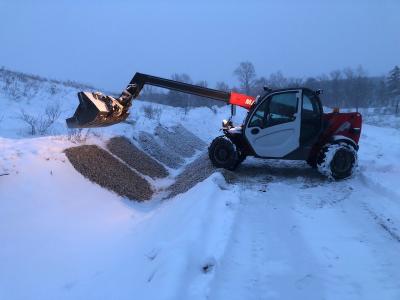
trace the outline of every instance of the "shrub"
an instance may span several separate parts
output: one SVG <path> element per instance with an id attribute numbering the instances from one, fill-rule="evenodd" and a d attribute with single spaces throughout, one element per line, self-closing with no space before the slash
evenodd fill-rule
<path id="1" fill-rule="evenodd" d="M 156 120 L 159 121 L 161 116 L 161 110 L 160 108 L 156 108 L 150 105 L 146 105 L 142 107 L 142 111 L 144 112 L 145 117 L 152 120 Z"/>
<path id="2" fill-rule="evenodd" d="M 87 139 L 89 136 L 91 131 L 90 129 L 84 130 L 81 128 L 77 129 L 68 129 L 68 137 L 67 135 L 68 140 L 74 143 L 84 143 Z"/>
<path id="3" fill-rule="evenodd" d="M 35 116 L 27 113 L 22 109 L 18 118 L 24 122 L 29 126 L 29 133 L 32 135 L 43 135 L 47 134 L 50 128 L 57 120 L 61 114 L 61 108 L 59 103 L 55 103 L 47 106 L 43 115 L 39 116 Z"/>

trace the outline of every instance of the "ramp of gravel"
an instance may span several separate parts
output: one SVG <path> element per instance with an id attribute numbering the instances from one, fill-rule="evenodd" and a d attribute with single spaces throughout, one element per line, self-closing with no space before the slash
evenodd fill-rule
<path id="1" fill-rule="evenodd" d="M 139 133 L 139 138 L 138 142 L 143 150 L 154 158 L 167 166 L 171 168 L 176 169 L 183 165 L 184 159 L 175 153 L 174 149 L 170 149 L 158 141 L 152 134 L 143 131 Z"/>
<path id="2" fill-rule="evenodd" d="M 94 145 L 83 145 L 66 149 L 65 153 L 71 163 L 75 169 L 87 178 L 103 187 L 115 192 L 121 196 L 141 201 L 150 199 L 153 193 L 149 183 L 139 175 L 106 151 Z"/>
<path id="3" fill-rule="evenodd" d="M 203 150 L 206 148 L 207 144 L 201 139 L 187 129 L 183 126 L 179 124 L 179 125 L 174 126 L 171 128 L 179 138 L 180 140 L 184 140 L 186 144 L 187 144 L 191 147 L 197 150 Z"/>
<path id="4" fill-rule="evenodd" d="M 179 155 L 186 158 L 193 156 L 196 152 L 196 148 L 193 145 L 191 139 L 188 139 L 180 135 L 177 131 L 169 130 L 161 126 L 157 126 L 155 130 L 155 135 L 161 140 L 165 147 L 173 151 Z"/>
<path id="5" fill-rule="evenodd" d="M 208 153 L 204 153 L 195 160 L 186 166 L 182 173 L 177 176 L 175 183 L 170 186 L 169 189 L 170 192 L 167 198 L 171 198 L 179 194 L 186 192 L 198 183 L 204 180 L 210 176 L 210 175 L 216 171 L 216 168 L 212 166 L 211 162 L 208 157 Z"/>
<path id="6" fill-rule="evenodd" d="M 155 130 L 154 135 L 146 132 L 139 132 L 138 140 L 139 148 L 124 136 L 114 137 L 107 142 L 106 147 L 110 152 L 94 145 L 88 145 L 70 148 L 64 151 L 76 170 L 92 181 L 125 197 L 138 200 L 146 200 L 152 197 L 153 192 L 149 183 L 142 175 L 148 176 L 154 179 L 167 177 L 169 175 L 165 165 L 171 168 L 179 169 L 185 162 L 186 158 L 192 157 L 201 150 L 205 149 L 206 143 L 181 125 L 178 125 L 167 129 L 159 125 Z M 169 193 L 168 198 L 187 191 L 199 182 L 210 176 L 215 170 L 208 158 L 207 153 L 202 153 L 197 159 L 185 166 L 182 172 L 175 178 L 175 182 L 168 188 Z"/>
<path id="7" fill-rule="evenodd" d="M 138 148 L 133 144 L 125 137 L 113 137 L 108 141 L 107 145 L 107 149 L 112 153 L 121 159 L 130 166 L 139 172 L 144 175 L 150 176 L 152 178 L 163 178 L 168 176 L 168 172 L 164 166 Z"/>
<path id="8" fill-rule="evenodd" d="M 143 131 L 139 133 L 138 141 L 141 148 L 152 157 L 169 167 L 175 169 L 181 167 L 184 163 L 184 159 L 194 156 L 197 150 L 204 150 L 206 147 L 206 143 L 191 132 L 181 125 L 177 125 L 170 128 L 165 128 L 160 125 L 156 127 L 153 135 Z"/>

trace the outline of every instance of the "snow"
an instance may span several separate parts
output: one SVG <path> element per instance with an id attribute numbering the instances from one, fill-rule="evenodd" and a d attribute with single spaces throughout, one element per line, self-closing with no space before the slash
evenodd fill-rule
<path id="1" fill-rule="evenodd" d="M 0 250 L 1 269 L 0 274 L 0 299 L 7 299 L 111 299 L 129 299 L 139 291 L 142 297 L 152 299 L 162 290 L 164 299 L 177 299 L 186 292 L 191 294 L 206 281 L 196 278 L 203 276 L 202 267 L 210 261 L 218 259 L 223 253 L 235 211 L 225 207 L 237 199 L 235 189 L 227 189 L 221 174 L 216 174 L 183 195 L 178 196 L 172 201 L 139 204 L 120 198 L 116 195 L 93 184 L 77 173 L 60 152 L 64 142 L 45 138 L 18 141 L 0 140 L 6 159 L 13 159 L 10 154 L 13 149 L 19 157 L 12 167 L 19 173 L 3 177 L 0 183 L 1 196 L 0 207 L 0 236 L 2 243 Z M 186 285 L 176 278 L 184 278 L 195 288 L 186 291 L 181 288 Z M 214 238 L 207 237 L 211 233 Z"/>
<path id="2" fill-rule="evenodd" d="M 398 299 L 400 286 L 399 275 L 400 262 L 398 259 L 399 243 L 379 228 L 364 205 L 371 200 L 371 193 L 360 187 L 354 188 L 349 182 L 339 183 L 330 183 L 329 192 L 326 186 L 304 187 L 304 183 L 295 181 L 269 183 L 266 192 L 250 190 L 241 191 L 240 211 L 227 252 L 217 273 L 210 299 L 259 299 L 260 295 L 262 299 Z"/>
<path id="3" fill-rule="evenodd" d="M 238 180 L 229 185 L 220 173 L 216 173 L 187 192 L 165 201 L 154 199 L 144 203 L 132 202 L 94 184 L 75 171 L 62 151 L 75 143 L 68 136 L 63 119 L 72 114 L 78 102 L 73 88 L 61 88 L 57 95 L 49 95 L 45 86 L 33 99 L 15 102 L 0 92 L 0 102 L 5 108 L 0 126 L 0 173 L 10 173 L 0 179 L 0 299 L 321 299 L 400 299 L 400 161 L 400 130 L 395 128 L 364 125 L 358 155 L 360 167 L 351 179 L 335 182 L 322 177 L 303 162 L 249 159 L 237 170 Z M 221 120 L 229 115 L 229 108 L 219 108 L 215 114 L 210 108 L 196 108 L 185 114 L 181 109 L 151 104 L 162 109 L 160 122 L 165 125 L 181 124 L 209 143 L 217 135 Z M 140 130 L 151 133 L 159 121 L 146 119 L 140 108 L 149 103 L 135 101 L 131 118 L 136 124 L 124 124 L 92 131 L 85 143 L 101 144 L 116 133 L 135 138 Z M 22 108 L 33 115 L 42 112 L 47 104 L 59 100 L 62 106 L 62 116 L 46 137 L 29 136 L 22 121 L 14 117 Z M 238 113 L 237 120 L 243 116 L 243 112 Z"/>

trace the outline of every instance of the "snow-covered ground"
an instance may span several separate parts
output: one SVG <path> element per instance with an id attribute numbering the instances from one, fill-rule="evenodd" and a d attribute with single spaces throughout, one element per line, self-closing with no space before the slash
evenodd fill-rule
<path id="1" fill-rule="evenodd" d="M 156 199 L 143 203 L 129 201 L 88 181 L 73 168 L 62 151 L 77 142 L 68 136 L 63 119 L 72 114 L 78 102 L 73 88 L 61 88 L 54 96 L 47 93 L 49 87 L 43 86 L 33 98 L 14 101 L 0 91 L 0 103 L 5 107 L 0 116 L 0 173 L 10 174 L 0 177 L 0 299 L 304 299 L 400 299 L 400 133 L 399 129 L 364 125 L 360 144 L 358 172 L 353 178 L 338 182 L 329 181 L 302 162 L 246 160 L 240 168 L 234 184 L 227 184 L 221 174 L 216 173 L 187 192 L 164 202 Z M 229 115 L 229 108 L 220 108 L 214 113 L 210 108 L 196 108 L 185 115 L 183 110 L 166 106 L 152 105 L 161 108 L 160 122 L 165 125 L 181 123 L 207 142 L 217 135 L 221 120 Z M 146 120 L 142 107 L 149 104 L 138 101 L 133 106 L 131 118 L 136 124 L 121 124 L 109 128 L 92 130 L 85 143 L 100 143 L 118 133 L 134 138 L 139 130 L 151 132 L 159 120 Z M 62 106 L 61 116 L 46 137 L 30 136 L 23 122 L 15 117 L 23 109 L 34 116 L 40 114 L 48 104 L 57 101 Z"/>

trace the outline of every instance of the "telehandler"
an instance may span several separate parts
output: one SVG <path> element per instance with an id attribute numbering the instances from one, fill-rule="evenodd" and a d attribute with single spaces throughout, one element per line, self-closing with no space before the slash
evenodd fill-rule
<path id="1" fill-rule="evenodd" d="M 83 128 L 107 126 L 121 122 L 127 119 L 133 99 L 138 97 L 144 85 L 150 85 L 204 97 L 224 102 L 233 106 L 237 105 L 248 110 L 247 116 L 241 125 L 235 126 L 230 119 L 222 122 L 223 135 L 215 138 L 209 147 L 209 157 L 214 166 L 234 170 L 248 156 L 269 159 L 304 160 L 310 165 L 329 177 L 336 179 L 343 179 L 351 176 L 357 163 L 358 144 L 361 132 L 362 118 L 359 112 L 340 113 L 337 109 L 330 113 L 324 113 L 320 98 L 320 90 L 314 91 L 304 87 L 287 88 L 276 90 L 265 88 L 265 93 L 256 97 L 233 92 L 227 92 L 153 76 L 140 73 L 136 73 L 126 88 L 118 98 L 101 94 L 97 92 L 78 92 L 79 104 L 74 115 L 66 120 L 68 127 L 73 128 Z"/>

